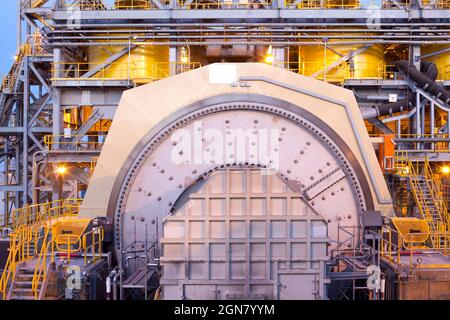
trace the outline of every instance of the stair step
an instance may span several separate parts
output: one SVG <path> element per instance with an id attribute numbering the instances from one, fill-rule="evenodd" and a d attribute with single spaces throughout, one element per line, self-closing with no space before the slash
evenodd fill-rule
<path id="1" fill-rule="evenodd" d="M 28 293 L 33 294 L 33 292 L 32 288 L 14 288 L 13 291 L 14 292 Z"/>
<path id="2" fill-rule="evenodd" d="M 30 286 L 31 288 L 32 284 L 32 281 L 17 281 L 16 280 L 15 285 L 20 286 Z"/>
<path id="3" fill-rule="evenodd" d="M 22 273 L 20 274 L 26 275 L 30 275 L 28 274 L 34 275 L 35 270 L 23 268 L 19 268 L 19 271 Z"/>
<path id="4" fill-rule="evenodd" d="M 33 296 L 23 296 L 19 295 L 17 296 L 13 296 L 11 300 L 35 300 L 35 297 Z"/>

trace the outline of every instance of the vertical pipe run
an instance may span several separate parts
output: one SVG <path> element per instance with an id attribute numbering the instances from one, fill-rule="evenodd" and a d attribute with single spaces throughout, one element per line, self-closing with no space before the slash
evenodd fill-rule
<path id="1" fill-rule="evenodd" d="M 52 132 L 54 136 L 54 142 L 59 142 L 59 136 L 62 132 L 62 128 L 61 105 L 61 89 L 55 87 L 53 90 L 54 91 L 53 98 L 53 115 L 52 113 L 53 121 L 53 130 Z M 54 75 L 55 78 L 62 78 L 62 70 L 61 66 L 62 60 L 62 48 L 54 48 L 53 53 Z M 52 147 L 59 150 L 59 145 L 56 143 Z"/>
<path id="2" fill-rule="evenodd" d="M 419 92 L 416 92 L 416 134 L 419 135 L 421 134 L 421 109 L 420 100 L 420 96 Z"/>
<path id="3" fill-rule="evenodd" d="M 447 134 L 449 134 L 450 136 L 450 112 L 447 112 Z"/>
<path id="4" fill-rule="evenodd" d="M 25 70 L 24 75 L 24 84 L 23 88 L 24 92 L 23 99 L 23 139 L 22 146 L 23 144 L 22 173 L 22 185 L 23 189 L 22 200 L 23 205 L 26 205 L 28 202 L 28 150 L 28 117 L 30 98 L 29 68 L 29 57 L 25 55 L 24 60 L 24 66 Z"/>
<path id="5" fill-rule="evenodd" d="M 431 138 L 434 138 L 435 134 L 434 135 L 435 127 L 435 108 L 434 103 L 435 102 L 431 101 L 430 108 L 430 130 Z M 432 143 L 432 150 L 436 149 L 435 148 L 435 143 Z"/>
<path id="6" fill-rule="evenodd" d="M 426 133 L 425 128 L 425 120 L 426 106 L 425 101 L 422 106 L 421 104 L 421 133 L 424 134 Z"/>

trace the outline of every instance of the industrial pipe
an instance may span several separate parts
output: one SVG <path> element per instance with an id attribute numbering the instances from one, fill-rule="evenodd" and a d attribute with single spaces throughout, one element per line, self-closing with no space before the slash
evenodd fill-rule
<path id="1" fill-rule="evenodd" d="M 107 277 L 106 280 L 106 293 L 107 297 L 110 297 L 112 290 L 112 296 L 113 300 L 117 300 L 117 285 L 118 279 L 120 275 L 120 271 L 117 266 L 115 269 L 113 269 Z M 112 280 L 112 284 L 111 286 L 111 282 Z"/>
<path id="2" fill-rule="evenodd" d="M 448 104 L 450 101 L 450 93 L 443 87 L 438 84 L 433 80 L 429 78 L 416 69 L 416 67 L 405 60 L 401 60 L 394 63 L 399 68 L 399 70 L 403 72 L 411 78 L 420 88 L 443 101 L 444 103 Z"/>
<path id="3" fill-rule="evenodd" d="M 193 46 L 216 45 L 249 45 L 249 41 L 214 41 L 210 42 L 198 41 L 182 41 L 142 42 L 134 42 L 135 45 L 144 46 Z M 425 41 L 403 40 L 394 40 L 396 39 L 387 41 L 382 40 L 364 41 L 348 41 L 332 42 L 328 43 L 328 46 L 357 45 L 394 44 L 413 44 L 417 45 L 438 44 L 450 44 L 450 40 L 440 41 Z M 128 42 L 122 42 L 66 42 L 48 43 L 47 45 L 51 47 L 59 47 L 66 46 L 64 47 L 94 46 L 102 46 L 106 47 L 123 46 L 128 46 Z M 296 46 L 313 46 L 319 44 L 315 42 L 285 41 L 273 41 L 268 40 L 264 41 L 251 41 L 251 45 L 256 45 L 289 46 L 287 45 Z M 181 35 L 179 38 L 183 38 Z"/>
<path id="4" fill-rule="evenodd" d="M 363 109 L 362 112 L 363 119 L 370 119 L 401 111 L 410 109 L 411 104 L 414 100 L 415 92 L 410 92 L 405 98 L 397 102 L 383 104 L 379 106 L 374 106 L 371 108 Z M 415 81 L 415 78 L 419 78 L 417 76 L 418 73 L 423 83 L 426 79 L 426 83 L 434 83 L 434 85 L 438 75 L 438 70 L 435 64 L 430 62 L 421 62 L 421 69 L 423 73 L 419 72 L 413 65 L 415 72 L 415 77 L 410 78 Z M 398 65 L 398 61 L 396 64 L 399 70 L 405 72 L 403 68 Z M 409 65 L 409 62 L 405 61 L 408 65 Z M 402 62 L 402 66 L 404 65 Z"/>

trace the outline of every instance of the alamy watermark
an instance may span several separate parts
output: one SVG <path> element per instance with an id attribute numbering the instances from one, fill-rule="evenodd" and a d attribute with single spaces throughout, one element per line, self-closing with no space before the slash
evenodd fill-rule
<path id="1" fill-rule="evenodd" d="M 171 155 L 171 160 L 178 165 L 200 165 L 205 164 L 209 165 L 242 164 L 254 164 L 266 168 L 265 173 L 268 174 L 279 170 L 280 164 L 280 130 L 273 128 L 228 129 L 222 130 L 214 128 L 204 129 L 203 121 L 195 121 L 193 125 L 193 131 L 184 128 L 176 130 L 171 137 L 172 146 Z"/>

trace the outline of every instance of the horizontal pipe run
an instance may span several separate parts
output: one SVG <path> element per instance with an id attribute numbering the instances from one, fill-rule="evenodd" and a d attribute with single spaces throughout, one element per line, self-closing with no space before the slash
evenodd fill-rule
<path id="1" fill-rule="evenodd" d="M 273 38 L 274 35 L 256 34 L 228 35 L 220 34 L 222 35 L 158 35 L 136 36 L 140 39 L 150 40 L 155 39 L 176 39 L 180 38 L 189 39 L 211 39 L 224 38 L 228 39 L 257 38 Z M 440 35 L 435 36 L 427 35 L 417 35 L 413 36 L 409 35 L 373 35 L 375 36 L 364 35 L 364 39 L 442 39 L 450 39 L 449 35 L 442 36 Z M 83 37 L 83 40 L 104 40 L 113 39 L 128 40 L 131 36 L 113 36 L 103 35 L 101 36 L 87 36 Z M 298 35 L 275 35 L 277 37 L 281 37 L 291 39 L 314 39 L 321 38 L 320 36 L 296 34 Z M 361 39 L 360 35 L 344 35 L 335 35 L 325 36 L 329 39 Z M 48 37 L 49 40 L 67 40 L 80 39 L 80 36 L 58 36 L 54 37 Z"/>
<path id="2" fill-rule="evenodd" d="M 195 41 L 185 41 L 177 42 L 179 41 L 156 42 L 134 42 L 135 45 L 142 46 L 183 46 L 228 45 L 261 45 L 284 46 L 308 46 L 306 45 L 312 46 L 317 45 L 317 42 L 307 42 L 285 41 L 253 41 L 249 40 L 247 41 L 217 41 L 211 42 Z M 415 44 L 419 45 L 434 44 L 450 44 L 450 40 L 444 41 L 404 41 L 400 40 L 384 41 L 376 40 L 378 41 L 350 41 L 334 42 L 326 44 L 329 46 L 358 45 L 392 44 Z M 58 47 L 99 46 L 128 46 L 128 42 L 61 42 L 55 43 L 48 43 L 47 46 Z M 183 36 L 179 37 L 183 39 Z"/>
<path id="3" fill-rule="evenodd" d="M 414 29 L 369 29 L 312 29 L 289 29 L 285 28 L 267 29 L 268 28 L 260 29 L 259 27 L 251 28 L 232 27 L 226 28 L 205 27 L 203 26 L 196 29 L 183 29 L 178 26 L 178 28 L 160 29 L 149 30 L 147 29 L 133 29 L 135 30 L 125 29 L 103 30 L 98 28 L 85 30 L 54 30 L 43 33 L 46 35 L 57 34 L 72 33 L 76 34 L 83 33 L 97 33 L 101 32 L 107 34 L 111 33 L 112 34 L 123 33 L 130 34 L 146 32 L 147 33 L 166 33 L 191 32 L 195 33 L 214 32 L 223 33 L 224 31 L 229 32 L 275 32 L 279 33 L 288 32 L 304 32 L 335 33 L 339 32 L 346 33 L 387 33 L 385 32 L 394 33 L 405 33 L 409 34 L 414 33 L 441 33 L 450 32 L 450 29 L 446 29 L 426 30 L 426 32 L 422 29 L 418 30 Z"/>
<path id="4" fill-rule="evenodd" d="M 394 138 L 394 141 L 397 142 L 415 142 L 419 143 L 436 142 L 450 142 L 450 138 Z M 450 150 L 449 151 L 450 153 Z"/>
<path id="5" fill-rule="evenodd" d="M 195 26 L 204 28 L 210 26 L 222 27 L 233 26 L 243 27 L 244 26 L 253 26 L 257 27 L 268 26 L 274 26 L 279 27 L 281 23 L 250 23 L 246 22 L 240 23 L 210 23 L 206 22 L 204 23 L 132 23 L 133 27 L 166 27 Z M 360 26 L 367 27 L 367 23 L 329 23 L 325 22 L 311 23 L 283 23 L 282 25 L 285 27 L 299 26 L 303 27 L 312 26 L 350 26 L 348 27 Z M 430 27 L 434 28 L 437 26 L 450 26 L 450 23 L 419 23 L 415 22 L 403 23 L 398 23 L 380 22 L 380 26 L 386 26 L 399 27 L 403 26 L 410 27 Z M 96 28 L 100 26 L 107 27 L 129 27 L 130 23 L 107 23 L 103 24 L 100 22 L 93 24 L 83 24 L 79 27 L 92 27 Z M 67 24 L 56 24 L 51 27 L 67 29 Z"/>

